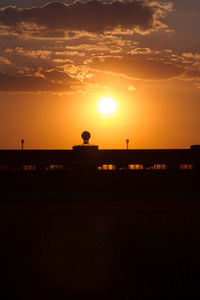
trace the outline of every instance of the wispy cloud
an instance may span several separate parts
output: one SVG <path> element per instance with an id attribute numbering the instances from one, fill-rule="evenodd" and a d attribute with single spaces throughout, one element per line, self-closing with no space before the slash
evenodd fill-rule
<path id="1" fill-rule="evenodd" d="M 51 53 L 52 53 L 52 51 L 39 49 L 40 50 L 27 50 L 22 47 L 16 47 L 15 49 L 9 48 L 5 49 L 5 52 L 8 53 L 15 53 L 17 54 L 26 56 L 37 59 L 38 58 L 45 59 L 49 58 Z"/>
<path id="2" fill-rule="evenodd" d="M 0 64 L 11 64 L 11 63 L 7 58 L 0 56 Z"/>

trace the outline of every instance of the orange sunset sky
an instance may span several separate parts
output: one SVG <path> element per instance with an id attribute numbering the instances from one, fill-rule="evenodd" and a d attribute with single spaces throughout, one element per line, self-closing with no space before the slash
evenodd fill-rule
<path id="1" fill-rule="evenodd" d="M 92 132 L 91 144 L 98 144 L 100 148 L 125 148 L 125 141 L 128 137 L 130 148 L 188 148 L 195 143 L 200 145 L 200 0 L 191 0 L 155 1 L 151 0 L 113 1 L 87 1 L 3 0 L 0 4 L 0 149 L 20 149 L 20 139 L 25 138 L 25 149 L 70 149 L 75 144 L 81 144 L 80 133 L 85 130 Z M 108 115 L 100 112 L 98 104 L 102 97 L 110 97 L 115 101 L 116 110 Z"/>

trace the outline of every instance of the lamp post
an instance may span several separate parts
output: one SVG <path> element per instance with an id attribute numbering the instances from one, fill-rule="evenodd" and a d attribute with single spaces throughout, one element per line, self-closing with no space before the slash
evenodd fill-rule
<path id="1" fill-rule="evenodd" d="M 24 150 L 24 139 L 21 139 L 21 150 Z"/>
<path id="2" fill-rule="evenodd" d="M 126 148 L 128 151 L 129 145 L 129 139 L 126 139 Z"/>

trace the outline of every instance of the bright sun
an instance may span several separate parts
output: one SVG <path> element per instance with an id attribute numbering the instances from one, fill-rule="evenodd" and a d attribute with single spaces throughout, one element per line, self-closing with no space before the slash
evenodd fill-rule
<path id="1" fill-rule="evenodd" d="M 98 104 L 98 108 L 101 113 L 105 115 L 109 115 L 113 114 L 116 110 L 116 102 L 113 98 L 109 97 L 105 96 L 107 97 L 102 97 L 99 102 Z"/>

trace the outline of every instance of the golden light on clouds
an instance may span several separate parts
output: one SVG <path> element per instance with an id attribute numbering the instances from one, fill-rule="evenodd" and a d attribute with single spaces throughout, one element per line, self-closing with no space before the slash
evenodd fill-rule
<path id="1" fill-rule="evenodd" d="M 48 0 L 27 1 L 23 0 L 2 0 L 0 4 L 0 80 L 0 148 L 18 148 L 20 139 L 24 136 L 26 148 L 65 149 L 80 142 L 80 133 L 86 129 L 92 133 L 92 142 L 103 148 L 123 148 L 125 139 L 129 138 L 134 148 L 162 148 L 187 147 L 193 144 L 199 144 L 200 136 L 200 120 L 199 116 L 200 106 L 200 70 L 199 29 L 198 1 L 167 1 L 115 0 L 111 1 L 99 0 L 80 1 Z"/>
<path id="2" fill-rule="evenodd" d="M 107 116 L 111 116 L 116 112 L 117 106 L 116 100 L 115 100 L 111 97 L 107 96 L 103 96 L 105 97 L 102 97 L 98 103 L 98 109 L 101 114 Z"/>

